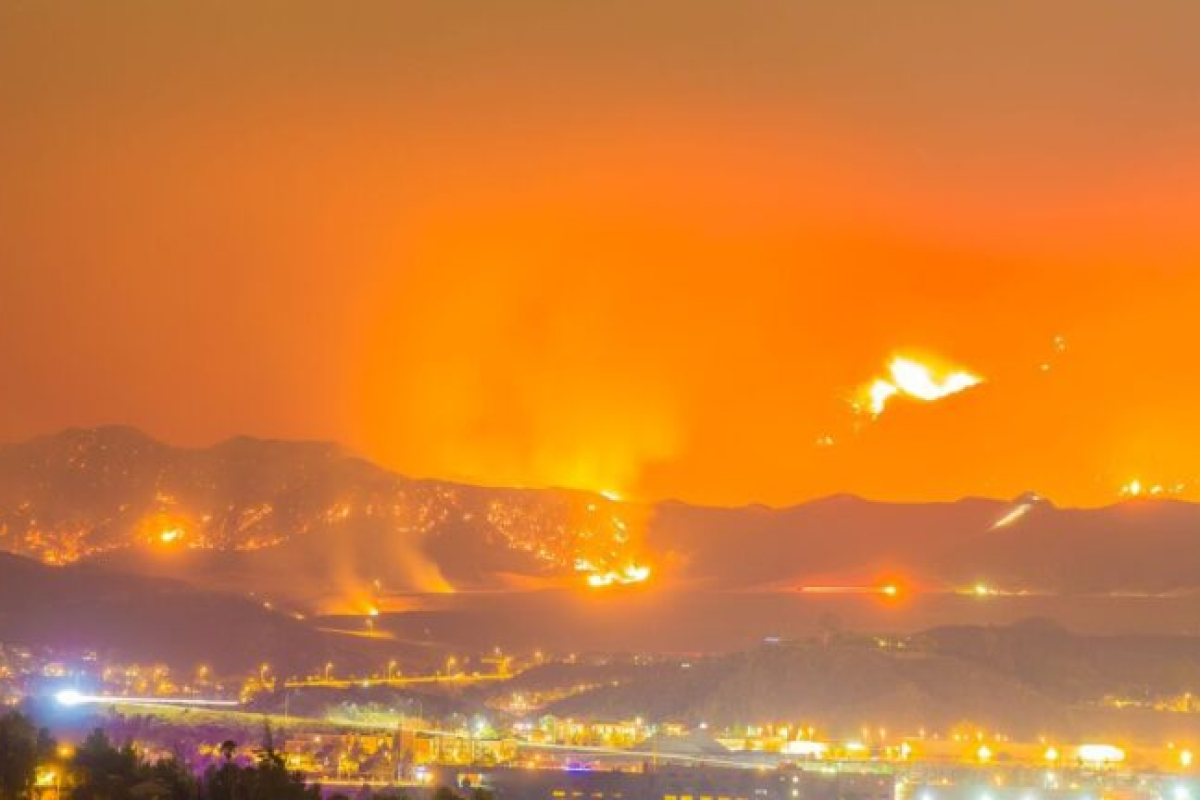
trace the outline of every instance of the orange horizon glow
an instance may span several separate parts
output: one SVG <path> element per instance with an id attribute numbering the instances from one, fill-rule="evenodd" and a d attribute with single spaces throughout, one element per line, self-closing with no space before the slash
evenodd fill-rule
<path id="1" fill-rule="evenodd" d="M 1200 24 L 1200 5 L 1059 3 L 1010 9 L 977 4 L 882 4 L 866 16 L 844 3 L 535 4 L 528 15 L 483 3 L 466 24 L 447 4 L 365 2 L 350 10 L 299 0 L 274 16 L 246 4 L 212 5 L 66 2 L 9 4 L 0 27 L 0 175 L 0 369 L 6 381 L 0 440 L 19 440 L 72 426 L 129 423 L 171 444 L 206 445 L 237 435 L 332 441 L 404 475 L 494 485 L 589 489 L 640 504 L 673 499 L 708 505 L 789 504 L 842 492 L 897 502 L 1038 494 L 1062 506 L 1102 506 L 1135 495 L 1200 501 L 1200 373 L 1191 369 L 1200 294 L 1200 112 L 1187 84 L 1200 62 L 1189 33 Z M 169 543 L 146 531 L 157 546 L 198 546 L 198 529 Z"/>

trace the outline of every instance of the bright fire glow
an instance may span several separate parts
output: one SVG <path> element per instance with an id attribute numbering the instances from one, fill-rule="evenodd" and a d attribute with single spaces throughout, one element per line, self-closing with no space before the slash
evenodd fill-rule
<path id="1" fill-rule="evenodd" d="M 173 527 L 161 531 L 159 535 L 159 541 L 163 544 L 172 544 L 183 538 L 183 530 L 179 527 Z"/>
<path id="2" fill-rule="evenodd" d="M 632 563 L 628 564 L 621 568 L 605 571 L 601 571 L 591 562 L 586 559 L 577 559 L 575 563 L 575 571 L 587 573 L 587 583 L 590 587 L 599 588 L 617 585 L 627 585 L 645 582 L 652 575 L 649 567 Z"/>
<path id="3" fill-rule="evenodd" d="M 960 392 L 982 383 L 983 379 L 966 371 L 952 371 L 936 377 L 933 368 L 910 358 L 894 357 L 888 366 L 889 378 L 878 378 L 864 390 L 870 415 L 877 417 L 882 414 L 891 398 L 902 395 L 929 402 Z"/>

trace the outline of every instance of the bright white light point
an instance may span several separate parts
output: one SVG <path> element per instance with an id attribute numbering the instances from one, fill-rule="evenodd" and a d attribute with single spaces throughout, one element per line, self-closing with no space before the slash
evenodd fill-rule
<path id="1" fill-rule="evenodd" d="M 1123 761 L 1125 757 L 1124 751 L 1117 747 L 1105 744 L 1085 744 L 1078 747 L 1077 754 L 1080 760 L 1093 764 L 1116 763 Z"/>
<path id="2" fill-rule="evenodd" d="M 88 704 L 124 704 L 154 706 L 194 706 L 233 707 L 239 705 L 237 701 L 204 699 L 192 697 L 149 697 L 88 695 L 72 689 L 60 691 L 54 695 L 56 702 L 65 707 L 73 707 Z"/>
<path id="3" fill-rule="evenodd" d="M 622 496 L 617 492 L 610 490 L 603 490 L 599 492 L 603 497 L 612 502 L 622 502 Z"/>

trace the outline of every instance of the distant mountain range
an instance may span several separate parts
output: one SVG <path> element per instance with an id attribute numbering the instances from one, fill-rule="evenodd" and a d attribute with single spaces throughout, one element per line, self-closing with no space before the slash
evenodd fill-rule
<path id="1" fill-rule="evenodd" d="M 598 494 L 556 489 L 510 489 L 406 478 L 328 444 L 238 438 L 207 448 L 170 447 L 128 427 L 80 429 L 0 447 L 0 549 L 49 565 L 170 579 L 206 592 L 233 595 L 282 617 L 323 617 L 323 627 L 378 626 L 405 639 L 459 646 L 486 640 L 513 646 L 681 650 L 738 648 L 767 635 L 809 633 L 829 625 L 910 630 L 946 623 L 1006 623 L 1029 616 L 1051 616 L 1077 628 L 1095 631 L 1197 632 L 1200 619 L 1200 506 L 1171 500 L 1136 500 L 1096 509 L 1064 509 L 1032 494 L 1011 500 L 969 499 L 944 503 L 896 504 L 839 495 L 786 508 L 711 508 L 673 502 L 645 505 L 616 502 Z M 586 577 L 637 563 L 653 567 L 648 585 L 588 589 Z"/>
<path id="2" fill-rule="evenodd" d="M 1043 734 L 1150 738 L 1183 735 L 1194 726 L 1194 714 L 1154 713 L 1149 706 L 1200 687 L 1200 637 L 1081 637 L 1041 619 L 1003 627 L 942 627 L 899 638 L 844 635 L 777 643 L 715 657 L 612 668 L 601 686 L 557 701 L 549 710 L 557 715 L 609 719 L 646 718 L 726 725 L 752 720 L 781 720 L 816 726 L 824 733 L 858 738 L 862 725 L 911 732 L 926 728 L 946 733 L 963 722 L 1031 739 Z M 526 684 L 537 684 L 538 669 L 521 677 Z M 558 683 L 567 685 L 571 677 L 559 674 Z M 586 681 L 589 667 L 579 668 Z"/>
<path id="3" fill-rule="evenodd" d="M 381 687 L 355 687 L 347 693 L 310 689 L 289 693 L 290 708 L 318 716 L 340 703 L 389 707 L 418 701 L 424 706 L 465 712 L 471 704 L 503 708 L 515 694 L 542 705 L 516 713 L 530 718 L 548 714 L 578 719 L 673 721 L 715 729 L 742 724 L 771 722 L 815 727 L 819 738 L 863 739 L 865 727 L 876 742 L 881 727 L 891 731 L 892 740 L 925 731 L 945 737 L 955 731 L 968 735 L 964 748 L 974 748 L 974 732 L 980 728 L 1033 742 L 1038 737 L 1079 741 L 1088 736 L 1118 742 L 1187 740 L 1195 732 L 1196 704 L 1186 695 L 1200 686 L 1200 637 L 1126 636 L 1085 636 L 1074 634 L 1049 621 L 1032 619 L 1008 626 L 951 626 L 892 636 L 838 633 L 770 642 L 724 654 L 649 659 L 610 656 L 538 665 L 504 682 L 474 687 L 468 692 L 413 694 Z M 281 693 L 260 699 L 259 709 L 278 710 L 285 699 Z"/>
<path id="4" fill-rule="evenodd" d="M 1010 501 L 970 498 L 954 502 L 910 504 L 872 502 L 851 496 L 837 496 L 782 509 L 759 507 L 716 509 L 669 503 L 659 506 L 647 533 L 649 551 L 676 554 L 689 581 L 710 586 L 795 588 L 810 585 L 878 585 L 891 581 L 917 591 L 1019 594 L 1077 594 L 1182 595 L 1200 588 L 1200 505 L 1167 499 L 1138 499 L 1094 509 L 1060 508 L 1030 493 Z"/>

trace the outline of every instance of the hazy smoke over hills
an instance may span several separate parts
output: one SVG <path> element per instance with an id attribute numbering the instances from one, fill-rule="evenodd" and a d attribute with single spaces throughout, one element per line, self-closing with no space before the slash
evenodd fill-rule
<path id="1" fill-rule="evenodd" d="M 480 615 L 475 624 L 495 627 L 497 637 L 536 644 L 550 631 L 583 647 L 592 642 L 618 648 L 656 639 L 682 647 L 739 644 L 756 635 L 810 629 L 822 616 L 835 615 L 853 624 L 912 627 L 943 622 L 1001 622 L 1041 613 L 1090 630 L 1187 630 L 1198 603 L 1200 506 L 1169 500 L 1138 500 L 1098 509 L 1064 509 L 1034 495 L 1005 500 L 973 499 L 937 504 L 886 504 L 843 495 L 788 508 L 707 508 L 674 503 L 643 506 L 567 490 L 490 488 L 402 477 L 326 444 L 234 439 L 203 450 L 166 446 L 130 429 L 79 430 L 0 448 L 0 548 L 50 564 L 93 562 L 114 569 L 182 579 L 201 587 L 253 596 L 284 613 L 399 618 L 439 608 Z M 545 605 L 529 593 L 568 590 L 579 602 Z M 644 588 L 621 587 L 644 569 L 650 572 Z M 514 625 L 512 619 L 538 619 L 535 626 Z M 475 604 L 476 592 L 487 592 L 488 602 Z"/>

